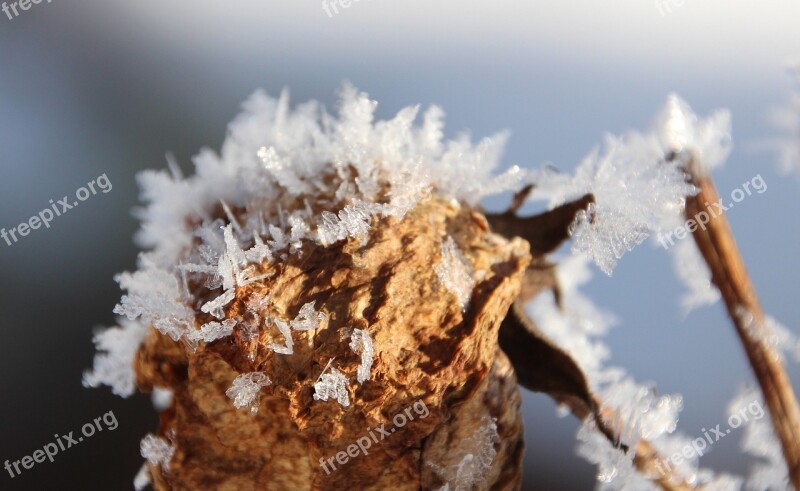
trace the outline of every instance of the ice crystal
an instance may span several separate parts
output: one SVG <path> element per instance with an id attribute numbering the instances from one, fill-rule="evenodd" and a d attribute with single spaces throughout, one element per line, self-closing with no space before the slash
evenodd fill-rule
<path id="1" fill-rule="evenodd" d="M 428 463 L 445 483 L 438 491 L 468 491 L 478 488 L 485 482 L 486 473 L 491 469 L 491 465 L 496 455 L 495 445 L 499 442 L 496 421 L 488 416 L 484 416 L 482 426 L 474 433 L 462 441 L 456 452 L 448 456 L 448 462 L 436 463 Z"/>
<path id="2" fill-rule="evenodd" d="M 675 432 L 679 413 L 683 403 L 681 395 L 658 395 L 653 387 L 638 383 L 621 369 L 607 366 L 610 351 L 601 338 L 615 322 L 613 316 L 598 309 L 578 289 L 591 278 L 587 257 L 572 256 L 560 263 L 556 273 L 561 293 L 561 306 L 556 305 L 552 293 L 540 294 L 529 306 L 530 315 L 545 335 L 574 359 L 582 369 L 592 390 L 615 417 L 612 424 L 621 442 L 633 448 L 640 439 L 646 439 L 657 449 L 669 455 L 689 441 Z M 604 434 L 597 429 L 593 421 L 586 420 L 577 435 L 579 441 L 578 454 L 598 465 L 598 488 L 610 490 L 640 490 L 659 489 L 651 481 L 650 477 L 640 474 L 632 464 L 632 454 L 614 446 Z M 701 483 L 715 483 L 720 486 L 729 479 L 725 475 L 715 479 L 711 472 L 698 469 L 696 459 L 686 459 L 677 469 L 678 474 Z"/>
<path id="3" fill-rule="evenodd" d="M 681 298 L 681 304 L 685 314 L 701 306 L 714 304 L 721 298 L 720 293 L 712 281 L 711 274 L 707 264 L 703 259 L 693 240 L 682 240 L 673 247 L 672 254 L 674 268 L 678 277 L 682 281 L 686 288 Z"/>
<path id="4" fill-rule="evenodd" d="M 151 401 L 155 409 L 160 412 L 164 411 L 171 406 L 174 395 L 174 391 L 171 389 L 162 387 L 154 386 L 151 395 Z"/>
<path id="5" fill-rule="evenodd" d="M 349 394 L 347 390 L 348 381 L 346 376 L 335 368 L 330 368 L 330 372 L 322 374 L 314 385 L 315 392 L 313 396 L 314 400 L 328 401 L 330 399 L 335 399 L 342 407 L 348 407 L 350 404 Z M 325 371 L 330 366 L 331 360 L 327 365 Z"/>
<path id="6" fill-rule="evenodd" d="M 227 319 L 220 322 L 213 321 L 202 325 L 199 330 L 192 330 L 187 333 L 186 337 L 189 342 L 194 343 L 202 341 L 208 343 L 231 335 L 237 323 L 237 319 Z"/>
<path id="7" fill-rule="evenodd" d="M 316 311 L 314 307 L 316 303 L 312 301 L 303 305 L 294 320 L 292 320 L 290 324 L 293 329 L 299 331 L 307 331 L 317 329 L 326 325 L 328 321 L 328 317 L 326 313 Z"/>
<path id="8" fill-rule="evenodd" d="M 251 373 L 241 374 L 235 378 L 231 386 L 226 392 L 227 397 L 232 400 L 235 407 L 239 409 L 249 407 L 254 414 L 258 411 L 258 395 L 262 387 L 272 384 L 270 380 L 263 372 L 249 372 Z"/>
<path id="9" fill-rule="evenodd" d="M 688 151 L 694 153 L 698 163 L 707 171 L 720 166 L 728 156 L 731 147 L 730 124 L 731 117 L 728 110 L 718 110 L 706 119 L 701 119 L 696 115 L 685 101 L 675 94 L 670 94 L 660 117 L 657 127 L 658 136 L 664 148 L 674 152 Z"/>
<path id="10" fill-rule="evenodd" d="M 702 169 L 712 169 L 723 162 L 730 149 L 730 117 L 727 111 L 718 111 L 706 119 L 699 119 L 683 101 L 675 95 L 671 95 L 654 130 L 647 134 L 631 132 L 623 136 L 607 136 L 603 152 L 593 151 L 578 166 L 573 175 L 558 174 L 548 170 L 541 171 L 537 179 L 540 191 L 539 196 L 549 200 L 552 208 L 588 193 L 594 193 L 595 201 L 586 211 L 579 213 L 571 229 L 573 237 L 573 251 L 590 257 L 603 271 L 610 275 L 621 257 L 654 233 L 674 228 L 674 221 L 683 212 L 686 196 L 694 195 L 698 191 L 687 182 L 681 160 L 670 158 L 676 151 L 691 154 Z"/>
<path id="11" fill-rule="evenodd" d="M 133 273 L 124 273 L 117 275 L 116 279 L 122 289 L 128 290 L 128 294 L 123 296 L 119 304 L 115 307 L 114 312 L 118 314 L 127 316 L 131 320 L 140 319 L 143 324 L 152 325 L 163 334 L 177 340 L 194 325 L 194 312 L 186 303 L 186 293 L 182 289 L 178 277 L 173 273 L 156 265 L 152 257 L 148 254 L 142 254 L 139 259 L 140 269 Z"/>
<path id="12" fill-rule="evenodd" d="M 169 443 L 166 439 L 152 434 L 148 434 L 142 439 L 140 446 L 141 456 L 147 460 L 152 465 L 159 465 L 165 470 L 169 468 L 169 463 L 173 456 L 175 450 L 175 446 Z"/>
<path id="13" fill-rule="evenodd" d="M 220 320 L 225 316 L 221 309 L 232 301 L 235 297 L 236 290 L 231 288 L 213 300 L 206 303 L 201 307 L 201 311 L 205 313 L 210 313 Z"/>
<path id="14" fill-rule="evenodd" d="M 289 325 L 279 319 L 272 319 L 272 323 L 275 325 L 282 335 L 284 339 L 284 345 L 273 343 L 269 344 L 268 348 L 279 354 L 289 355 L 293 354 L 293 342 L 291 330 Z"/>
<path id="15" fill-rule="evenodd" d="M 95 356 L 93 369 L 83 373 L 83 386 L 88 387 L 97 387 L 102 384 L 110 386 L 114 394 L 124 397 L 130 396 L 135 390 L 135 379 L 132 369 L 135 354 L 147 331 L 147 327 L 139 322 L 121 318 L 120 327 L 114 327 L 96 332 L 93 339 L 96 348 L 98 352 Z"/>
<path id="16" fill-rule="evenodd" d="M 459 249 L 452 237 L 448 236 L 445 240 L 441 242 L 441 253 L 440 262 L 434 266 L 435 271 L 439 279 L 446 289 L 455 294 L 461 308 L 465 311 L 471 297 L 474 284 L 471 267 L 469 263 Z"/>
<path id="17" fill-rule="evenodd" d="M 139 470 L 136 475 L 133 483 L 135 491 L 142 491 L 148 487 L 151 483 L 151 480 L 148 467 L 145 463 Z"/>
<path id="18" fill-rule="evenodd" d="M 744 489 L 752 491 L 775 490 L 786 490 L 791 488 L 788 476 L 788 472 L 780 444 L 776 436 L 768 414 L 760 418 L 750 418 L 744 426 L 741 446 L 744 451 L 757 459 L 757 463 L 752 467 L 751 472 L 745 483 Z M 729 405 L 728 410 L 729 415 L 739 414 L 743 408 L 756 404 L 764 411 L 764 403 L 761 395 L 754 387 L 748 387 L 740 390 Z"/>
<path id="19" fill-rule="evenodd" d="M 373 341 L 369 334 L 366 330 L 358 329 L 354 329 L 351 335 L 350 349 L 362 358 L 357 370 L 357 379 L 360 384 L 370 379 L 370 375 L 374 354 Z"/>

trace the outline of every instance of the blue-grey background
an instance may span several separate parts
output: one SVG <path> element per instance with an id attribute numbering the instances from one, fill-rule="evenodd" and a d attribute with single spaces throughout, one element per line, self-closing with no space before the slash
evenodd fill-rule
<path id="1" fill-rule="evenodd" d="M 118 430 L 102 432 L 12 480 L 1 468 L 0 489 L 127 489 L 140 464 L 138 441 L 158 421 L 146 396 L 118 399 L 107 390 L 84 390 L 80 373 L 92 363 L 92 327 L 115 323 L 111 310 L 121 294 L 111 276 L 136 264 L 132 236 L 137 226 L 129 211 L 137 204 L 136 171 L 165 165 L 164 154 L 172 151 L 187 172 L 191 158 L 203 145 L 218 149 L 241 101 L 259 86 L 274 94 L 289 86 L 295 102 L 317 97 L 333 108 L 336 88 L 347 78 L 380 102 L 378 115 L 388 118 L 404 105 L 437 103 L 445 107 L 449 135 L 469 127 L 477 138 L 508 127 L 513 132 L 504 163 L 537 167 L 549 161 L 569 170 L 602 139 L 604 133 L 647 127 L 670 91 L 678 91 L 701 115 L 721 106 L 732 109 L 735 149 L 726 167 L 714 175 L 723 196 L 760 172 L 769 189 L 738 204 L 728 215 L 766 310 L 796 332 L 800 324 L 798 179 L 777 174 L 774 156 L 754 149 L 755 143 L 774 134 L 766 119 L 769 108 L 786 102 L 791 85 L 784 63 L 800 55 L 800 6 L 790 1 L 751 2 L 714 0 L 600 2 L 360 0 L 329 18 L 318 1 L 294 0 L 185 1 L 57 0 L 39 3 L 12 20 L 0 13 L 0 227 L 11 228 L 104 172 L 114 185 L 111 193 L 97 195 L 11 247 L 0 241 L 0 461 L 15 460 L 112 409 L 118 418 Z M 690 436 L 724 421 L 724 408 L 740 384 L 752 378 L 720 304 L 683 316 L 678 302 L 683 288 L 673 275 L 669 255 L 645 245 L 623 258 L 612 279 L 597 271 L 586 291 L 601 306 L 616 313 L 622 322 L 608 337 L 614 364 L 626 367 L 640 381 L 655 381 L 663 393 L 681 392 L 686 398 L 679 427 Z M 594 481 L 594 468 L 574 455 L 576 420 L 558 417 L 548 397 L 527 393 L 523 395 L 526 428 L 525 489 L 590 489 Z M 702 464 L 742 474 L 749 462 L 737 450 L 739 434 L 718 442 Z M 486 203 L 491 209 L 504 206 L 507 196 Z M 800 371 L 795 363 L 788 368 L 797 384 Z"/>

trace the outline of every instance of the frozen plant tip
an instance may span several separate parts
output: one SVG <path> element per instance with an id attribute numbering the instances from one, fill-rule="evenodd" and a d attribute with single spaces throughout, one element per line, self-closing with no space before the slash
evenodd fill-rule
<path id="1" fill-rule="evenodd" d="M 696 458 L 677 465 L 659 465 L 688 442 L 676 429 L 683 400 L 678 394 L 663 395 L 607 362 L 612 354 L 601 338 L 615 320 L 578 291 L 590 277 L 589 258 L 609 275 L 623 254 L 653 234 L 672 229 L 710 193 L 709 170 L 721 164 L 729 149 L 729 118 L 724 111 L 699 119 L 678 96 L 671 96 L 653 131 L 607 138 L 604 148 L 590 154 L 571 175 L 544 170 L 534 174 L 515 166 L 496 173 L 505 133 L 473 144 L 466 135 L 445 141 L 441 108 L 405 107 L 389 120 L 375 121 L 375 100 L 345 84 L 335 114 L 313 101 L 291 107 L 287 91 L 276 99 L 257 91 L 230 125 L 220 153 L 205 149 L 193 160 L 195 172 L 185 177 L 173 160 L 168 171 L 149 171 L 139 175 L 143 201 L 137 270 L 116 276 L 124 294 L 116 308 L 121 326 L 97 334 L 95 368 L 84 376 L 85 385 L 107 384 L 124 397 L 136 389 L 155 393 L 162 416 L 158 431 L 141 443 L 147 470 L 135 479 L 140 488 L 148 474 L 156 491 L 208 488 L 328 490 L 517 489 L 521 486 L 522 434 L 519 385 L 546 393 L 581 420 L 579 453 L 598 465 L 599 487 L 606 489 L 735 489 L 737 478 L 701 469 Z M 792 337 L 774 325 L 770 332 L 751 289 L 730 289 L 731 256 L 720 229 L 711 227 L 696 236 L 694 263 L 707 265 L 693 288 L 711 298 L 716 288 L 731 313 L 741 306 L 748 314 L 733 319 L 757 374 L 792 479 L 796 480 L 790 415 L 775 410 L 792 407 L 785 374 L 773 355 Z M 483 196 L 514 191 L 513 202 L 506 213 L 488 214 L 478 205 Z M 551 209 L 529 218 L 516 215 L 527 197 L 548 199 Z M 553 264 L 549 256 L 570 238 L 575 256 Z M 421 400 L 430 413 L 423 419 L 402 410 Z M 355 442 L 364 447 L 355 459 Z M 780 346 L 769 344 L 784 333 Z"/>

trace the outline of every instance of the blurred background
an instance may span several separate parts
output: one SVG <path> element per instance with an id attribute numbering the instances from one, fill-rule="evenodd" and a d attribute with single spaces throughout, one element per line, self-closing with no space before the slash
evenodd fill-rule
<path id="1" fill-rule="evenodd" d="M 0 411 L 0 460 L 14 461 L 111 410 L 120 427 L 97 434 L 13 479 L 1 468 L 0 489 L 128 490 L 140 464 L 139 439 L 156 425 L 157 417 L 147 396 L 118 399 L 106 389 L 88 390 L 81 387 L 81 372 L 92 364 L 92 328 L 116 323 L 111 310 L 121 295 L 112 275 L 134 267 L 137 250 L 131 240 L 137 225 L 130 212 L 139 199 L 134 175 L 142 169 L 165 167 L 164 153 L 173 152 L 184 171 L 191 171 L 191 158 L 203 145 L 217 150 L 241 101 L 259 87 L 274 95 L 287 86 L 295 102 L 319 98 L 332 110 L 338 86 L 347 79 L 379 101 L 378 115 L 388 118 L 405 105 L 437 103 L 445 107 L 449 137 L 467 128 L 478 138 L 506 128 L 512 132 L 504 163 L 536 168 L 548 162 L 569 171 L 608 133 L 647 128 L 671 90 L 680 93 L 701 116 L 720 106 L 732 110 L 734 149 L 727 165 L 714 176 L 723 197 L 760 172 L 769 189 L 738 204 L 728 215 L 766 311 L 796 332 L 800 329 L 800 289 L 798 179 L 778 174 L 775 156 L 758 148 L 761 141 L 776 134 L 767 119 L 769 108 L 786 104 L 791 86 L 785 63 L 800 58 L 800 4 L 793 1 L 672 0 L 599 2 L 360 0 L 327 13 L 320 1 L 276 0 L 181 1 L 59 0 L 35 4 L 12 19 L 0 12 L 0 227 L 11 228 L 105 172 L 114 188 L 97 195 L 11 246 L 0 241 Z M 669 254 L 647 244 L 624 257 L 611 279 L 596 270 L 586 294 L 621 320 L 608 338 L 613 364 L 626 367 L 639 381 L 654 381 L 662 393 L 683 393 L 685 405 L 679 428 L 692 437 L 726 420 L 725 407 L 740 385 L 753 379 L 720 304 L 683 315 L 679 302 L 683 289 L 673 275 Z M 548 396 L 524 393 L 526 449 L 524 489 L 591 490 L 596 470 L 574 454 L 577 420 L 559 417 Z M 750 462 L 738 450 L 740 434 L 719 441 L 702 461 L 703 466 L 745 475 Z M 492 210 L 507 206 L 508 195 L 485 203 Z M 797 386 L 800 369 L 791 363 L 787 367 Z"/>

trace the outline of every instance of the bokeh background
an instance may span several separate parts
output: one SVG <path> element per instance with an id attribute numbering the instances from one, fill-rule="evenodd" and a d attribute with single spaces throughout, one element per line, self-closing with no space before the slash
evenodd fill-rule
<path id="1" fill-rule="evenodd" d="M 0 468 L 1 490 L 128 490 L 140 465 L 139 440 L 158 420 L 146 395 L 122 401 L 107 390 L 83 390 L 80 373 L 92 363 L 92 328 L 115 323 L 112 309 L 121 294 L 112 275 L 134 267 L 137 250 L 131 240 L 137 225 L 129 212 L 137 203 L 136 172 L 165 165 L 164 154 L 172 151 L 185 171 L 191 170 L 191 158 L 203 145 L 218 149 L 241 101 L 260 86 L 273 94 L 288 86 L 295 101 L 317 98 L 333 109 L 337 87 L 347 79 L 379 101 L 378 115 L 388 118 L 405 105 L 438 103 L 446 109 L 449 136 L 468 128 L 476 138 L 507 128 L 513 132 L 504 163 L 536 168 L 549 162 L 569 171 L 606 133 L 647 127 L 671 90 L 680 93 L 701 115 L 721 106 L 732 109 L 734 149 L 727 166 L 714 175 L 723 196 L 760 172 L 769 188 L 741 203 L 728 215 L 766 310 L 797 333 L 800 325 L 799 180 L 778 173 L 774 156 L 758 146 L 776 133 L 766 118 L 770 108 L 786 103 L 791 86 L 785 64 L 800 55 L 800 4 L 793 1 L 658 0 L 605 2 L 360 0 L 328 17 L 318 0 L 199 0 L 185 1 L 57 0 L 36 5 L 12 20 L 0 13 L 0 227 L 10 228 L 105 172 L 114 190 L 96 196 L 10 247 L 0 241 L 0 461 L 15 460 L 110 410 L 118 417 L 118 429 L 100 433 L 13 479 Z M 720 304 L 683 315 L 678 303 L 682 288 L 672 272 L 670 256 L 647 244 L 624 257 L 611 279 L 598 272 L 586 291 L 600 306 L 614 312 L 621 321 L 608 337 L 614 364 L 624 366 L 641 381 L 654 381 L 663 393 L 681 392 L 686 400 L 679 427 L 689 436 L 725 421 L 724 409 L 740 385 L 752 377 Z M 557 417 L 553 403 L 545 396 L 525 393 L 525 489 L 584 490 L 594 485 L 594 468 L 574 455 L 577 420 Z M 736 434 L 715 444 L 702 465 L 742 474 L 750 462 L 737 451 L 740 435 Z M 507 195 L 485 203 L 497 210 L 509 202 Z M 800 371 L 795 363 L 788 368 L 797 384 Z"/>

